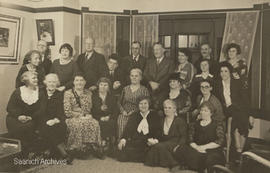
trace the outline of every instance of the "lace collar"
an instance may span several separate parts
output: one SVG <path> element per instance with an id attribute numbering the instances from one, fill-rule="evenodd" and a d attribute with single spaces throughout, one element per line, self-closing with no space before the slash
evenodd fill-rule
<path id="1" fill-rule="evenodd" d="M 25 103 L 29 105 L 31 105 L 37 102 L 39 98 L 39 92 L 38 87 L 36 90 L 32 90 L 26 87 L 27 86 L 22 86 L 21 88 L 20 86 L 21 97 L 24 103 Z"/>

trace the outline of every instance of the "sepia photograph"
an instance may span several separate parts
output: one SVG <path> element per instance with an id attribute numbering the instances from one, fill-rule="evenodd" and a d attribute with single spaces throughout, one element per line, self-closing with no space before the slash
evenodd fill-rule
<path id="1" fill-rule="evenodd" d="M 0 153 L 0 173 L 227 173 L 270 173 L 270 0 L 43 0 L 0 0 Z"/>

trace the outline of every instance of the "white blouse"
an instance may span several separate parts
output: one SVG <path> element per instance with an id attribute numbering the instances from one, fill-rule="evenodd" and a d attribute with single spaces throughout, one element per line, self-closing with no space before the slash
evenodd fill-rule
<path id="1" fill-rule="evenodd" d="M 31 105 L 37 102 L 39 98 L 39 90 L 38 88 L 35 90 L 30 89 L 25 86 L 22 86 L 20 87 L 21 97 L 23 101 L 24 102 L 29 105 Z"/>
<path id="2" fill-rule="evenodd" d="M 232 103 L 231 98 L 230 83 L 231 82 L 227 83 L 224 83 L 226 82 L 222 81 L 223 87 L 223 93 L 225 100 L 226 107 L 229 107 Z"/>
<path id="3" fill-rule="evenodd" d="M 143 119 L 141 120 L 138 126 L 137 131 L 139 133 L 143 132 L 144 135 L 147 135 L 149 132 L 149 125 L 147 119 L 146 119 L 148 115 L 150 112 L 149 110 L 146 114 L 147 115 L 142 115 L 144 114 L 140 113 Z"/>

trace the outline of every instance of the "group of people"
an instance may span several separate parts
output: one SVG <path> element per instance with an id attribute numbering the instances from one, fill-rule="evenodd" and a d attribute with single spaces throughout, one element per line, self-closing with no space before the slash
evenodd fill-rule
<path id="1" fill-rule="evenodd" d="M 86 38 L 84 44 L 86 52 L 73 59 L 73 47 L 66 43 L 59 48 L 60 58 L 52 61 L 47 57 L 48 47 L 44 40 L 38 41 L 37 50 L 28 51 L 16 80 L 16 88 L 10 98 L 7 108 L 8 114 L 6 120 L 9 135 L 22 141 L 24 152 L 32 150 L 31 146 L 37 138 L 43 140 L 46 147 L 58 152 L 71 164 L 73 157 L 84 158 L 91 152 L 100 158 L 104 158 L 105 153 L 111 153 L 120 161 L 142 162 L 146 165 L 166 167 L 174 169 L 184 166 L 194 170 L 202 171 L 207 168 L 211 171 L 211 167 L 215 164 L 224 164 L 223 148 L 225 141 L 226 120 L 232 116 L 232 132 L 235 138 L 234 142 L 237 153 L 242 153 L 250 125 L 250 118 L 248 110 L 247 77 L 247 67 L 244 60 L 240 57 L 241 51 L 240 46 L 234 43 L 229 44 L 226 50 L 227 60 L 219 64 L 211 55 L 211 46 L 206 43 L 201 45 L 201 58 L 194 65 L 190 62 L 191 54 L 188 49 L 179 49 L 176 60 L 165 56 L 165 50 L 162 44 L 158 42 L 153 45 L 153 57 L 146 58 L 140 54 L 141 44 L 136 41 L 132 42 L 130 56 L 120 57 L 116 54 L 112 54 L 106 61 L 104 56 L 94 50 L 95 40 L 91 38 Z"/>

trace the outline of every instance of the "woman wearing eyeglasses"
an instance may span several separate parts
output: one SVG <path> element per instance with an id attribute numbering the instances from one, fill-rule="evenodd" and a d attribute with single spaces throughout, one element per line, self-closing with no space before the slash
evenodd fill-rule
<path id="1" fill-rule="evenodd" d="M 215 114 L 213 117 L 213 119 L 221 121 L 223 121 L 225 118 L 223 111 L 222 105 L 218 98 L 212 94 L 212 91 L 213 89 L 211 80 L 210 80 L 205 79 L 200 82 L 200 88 L 201 94 L 197 96 L 195 107 L 195 108 L 192 113 L 192 116 L 193 120 L 199 119 L 202 118 L 198 116 L 199 114 L 199 109 L 198 109 L 203 102 L 208 101 L 212 104 L 214 108 Z"/>

